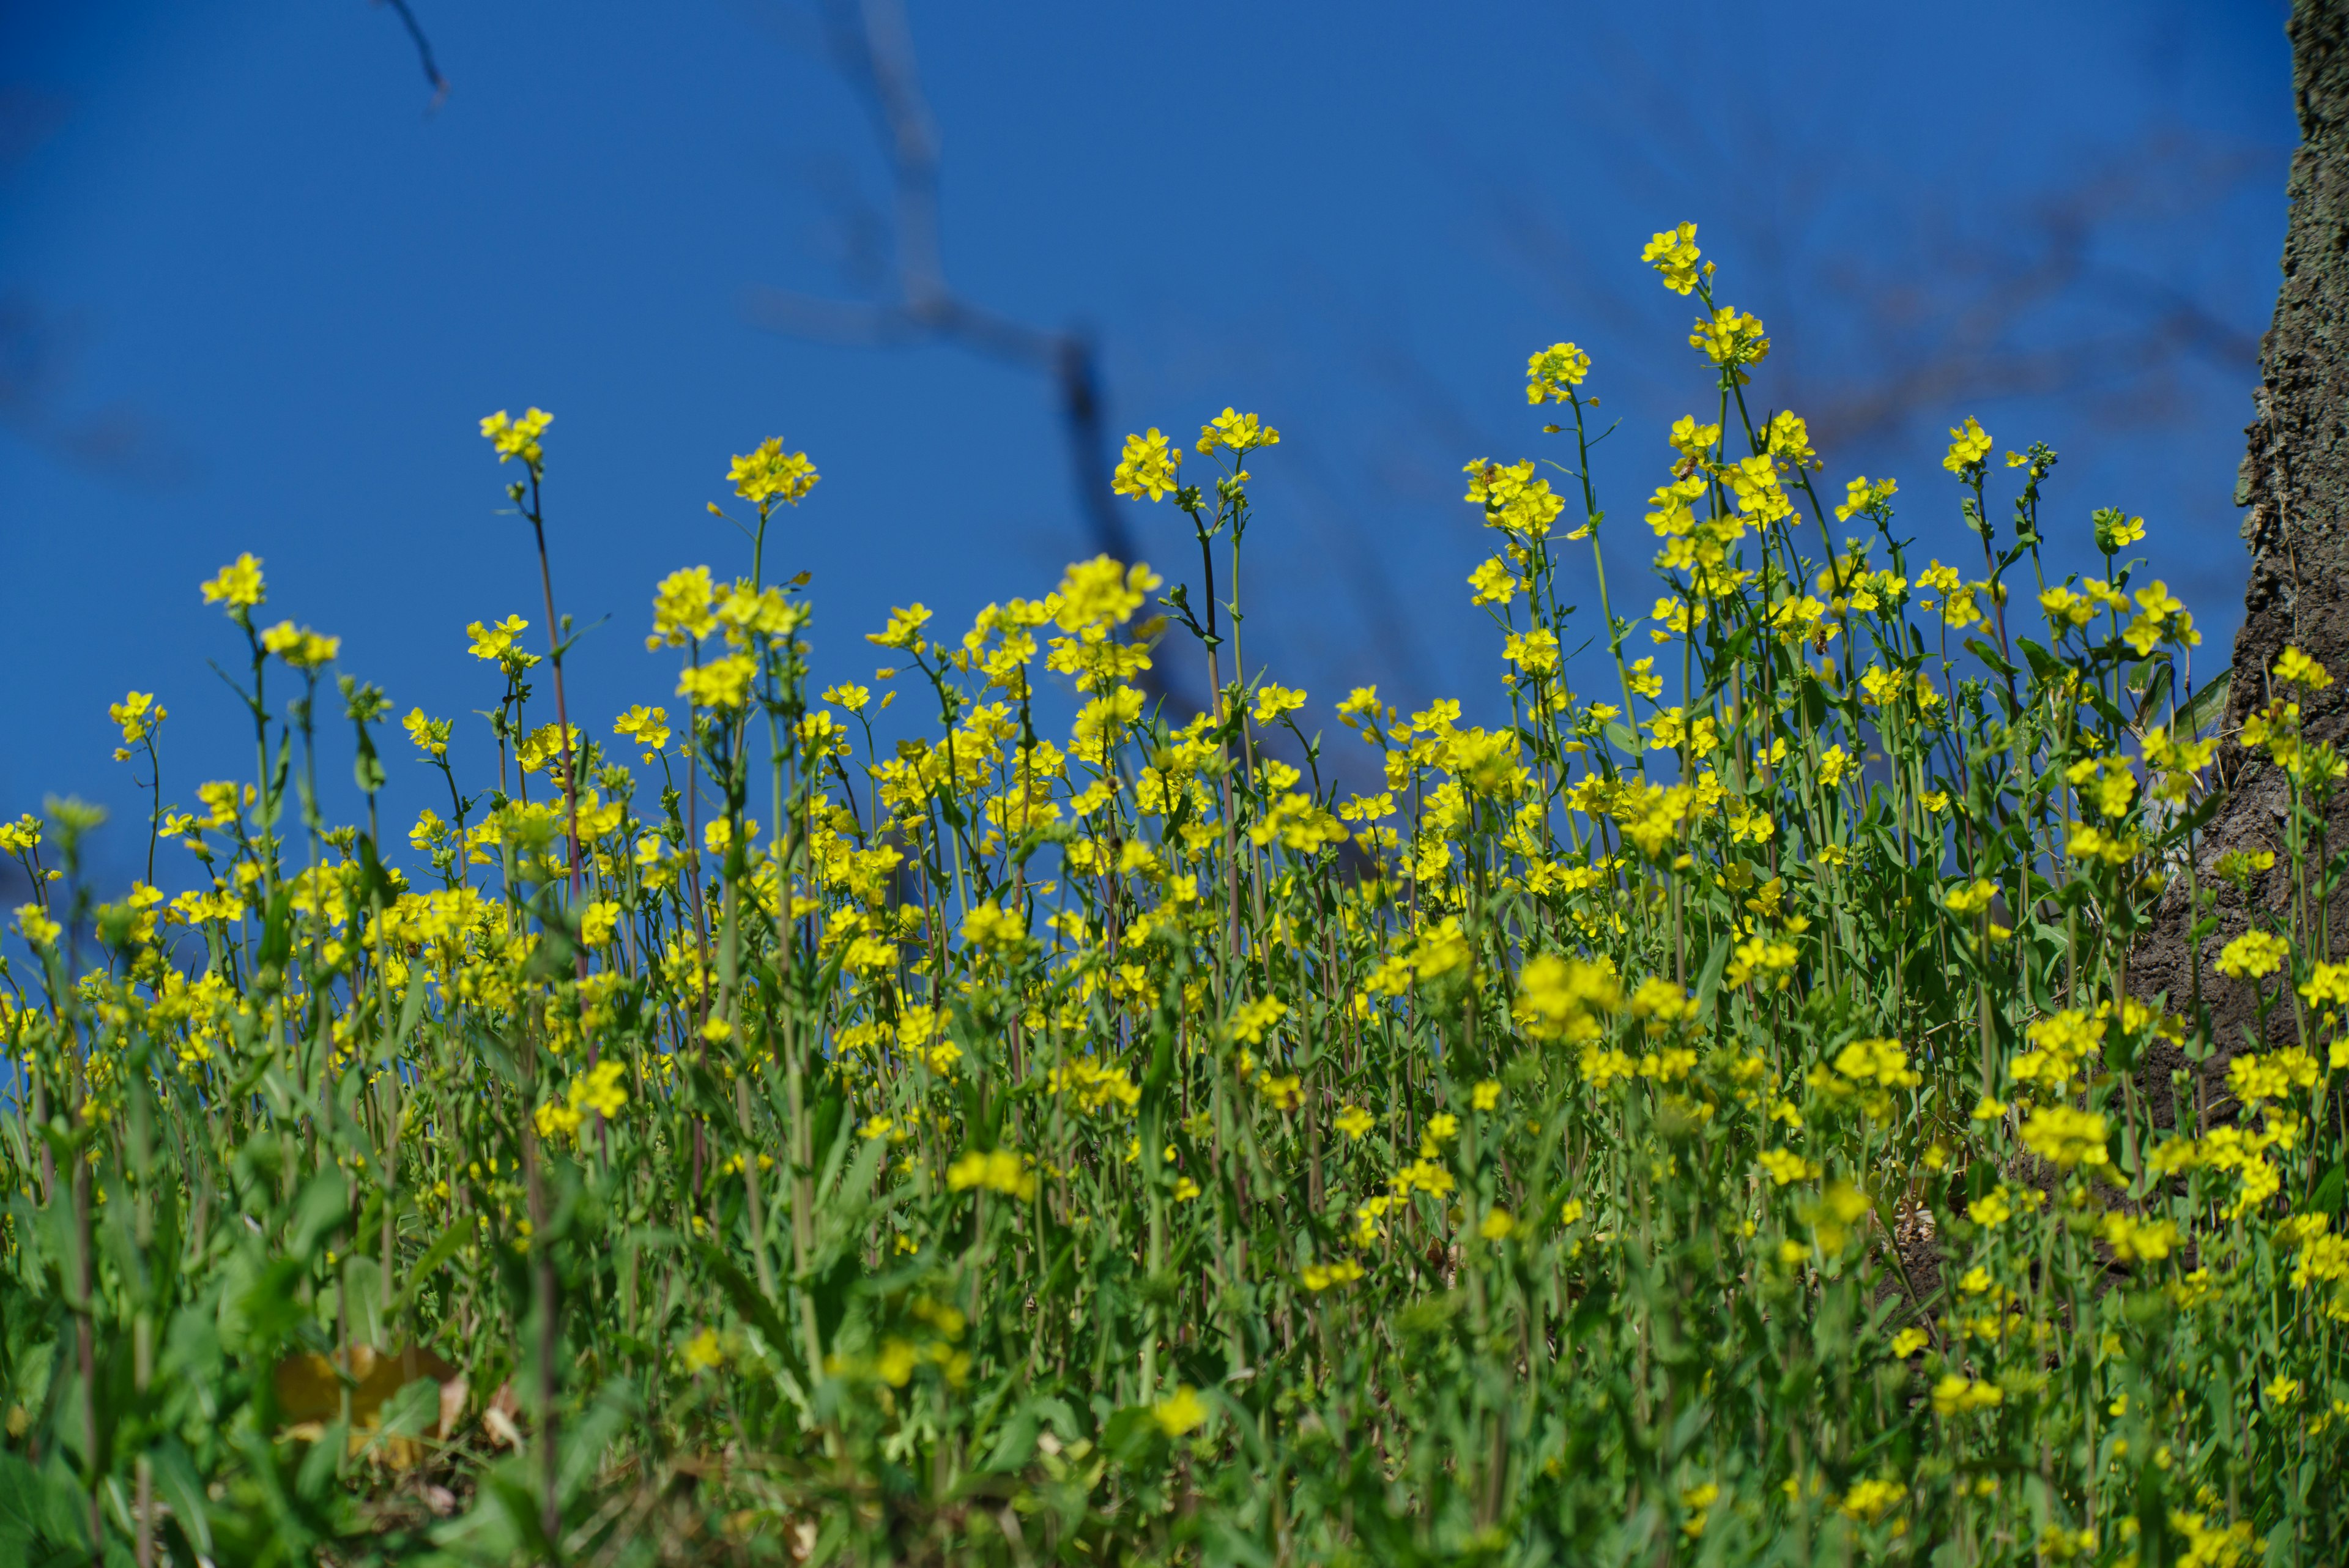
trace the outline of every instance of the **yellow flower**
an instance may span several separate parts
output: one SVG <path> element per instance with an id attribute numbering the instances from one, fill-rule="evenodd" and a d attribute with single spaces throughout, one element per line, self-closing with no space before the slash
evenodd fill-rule
<path id="1" fill-rule="evenodd" d="M 1255 413 L 1241 414 L 1230 406 L 1202 428 L 1196 449 L 1205 455 L 1220 444 L 1238 455 L 1252 450 L 1278 443 L 1280 438 L 1278 431 L 1262 425 Z M 1136 438 L 1128 437 L 1127 452 L 1131 457 Z M 1180 452 L 1172 453 L 1179 462 Z"/>
<path id="2" fill-rule="evenodd" d="M 1944 1374 L 1931 1390 L 1931 1400 L 1936 1415 L 1948 1417 L 1997 1407 L 2002 1403 L 2002 1391 L 1994 1385 L 1970 1379 L 1958 1372 Z"/>
<path id="3" fill-rule="evenodd" d="M 150 738 L 168 716 L 168 711 L 156 702 L 154 694 L 129 691 L 121 702 L 109 705 L 109 716 L 119 728 L 125 749 L 119 749 L 115 754 L 118 761 L 128 760 L 130 754 L 127 748 Z"/>
<path id="4" fill-rule="evenodd" d="M 1721 1490 L 1717 1483 L 1709 1481 L 1684 1490 L 1680 1495 L 1682 1506 L 1691 1511 L 1692 1516 L 1682 1524 L 1682 1531 L 1686 1539 L 1692 1541 L 1701 1538 L 1706 1526 L 1706 1512 L 1719 1498 Z"/>
<path id="5" fill-rule="evenodd" d="M 667 744 L 672 734 L 665 709 L 636 704 L 615 720 L 613 728 L 616 734 L 631 740 L 643 748 L 642 761 L 651 763 Z"/>
<path id="6" fill-rule="evenodd" d="M 1545 627 L 1522 634 L 1509 633 L 1505 641 L 1504 658 L 1528 675 L 1537 676 L 1554 673 L 1559 667 L 1561 659 L 1560 646 L 1555 633 Z"/>
<path id="7" fill-rule="evenodd" d="M 1259 1077 L 1258 1089 L 1275 1107 L 1286 1112 L 1292 1112 L 1301 1107 L 1303 1101 L 1301 1080 L 1298 1075 L 1276 1075 L 1268 1072 Z"/>
<path id="8" fill-rule="evenodd" d="M 297 628 L 290 619 L 265 629 L 260 636 L 264 651 L 277 655 L 293 668 L 312 672 L 334 659 L 339 649 L 339 638 L 317 633 L 307 628 Z"/>
<path id="9" fill-rule="evenodd" d="M 1340 1132 L 1350 1138 L 1360 1138 L 1371 1131 L 1377 1122 L 1369 1111 L 1350 1104 L 1342 1108 L 1334 1118 L 1334 1124 Z"/>
<path id="10" fill-rule="evenodd" d="M 1283 716 L 1302 707 L 1308 695 L 1301 690 L 1285 689 L 1275 683 L 1268 682 L 1257 690 L 1254 715 L 1255 722 L 1260 725 L 1271 725 Z"/>
<path id="11" fill-rule="evenodd" d="M 617 929 L 621 912 L 620 904 L 610 900 L 593 900 L 584 906 L 580 910 L 579 924 L 582 943 L 590 948 L 599 947 L 609 941 Z"/>
<path id="12" fill-rule="evenodd" d="M 962 1191 L 977 1187 L 1025 1199 L 1033 1198 L 1037 1189 L 1036 1178 L 1020 1155 L 1011 1150 L 999 1148 L 991 1151 L 969 1150 L 960 1157 L 947 1168 L 947 1185 L 951 1191 Z"/>
<path id="13" fill-rule="evenodd" d="M 1194 1388 L 1187 1385 L 1180 1385 L 1169 1397 L 1154 1402 L 1153 1414 L 1161 1430 L 1169 1438 L 1179 1438 L 1203 1426 L 1208 1418 L 1209 1411 Z"/>
<path id="14" fill-rule="evenodd" d="M 1356 1282 L 1363 1277 L 1364 1271 L 1360 1263 L 1351 1260 L 1342 1260 L 1332 1263 L 1307 1265 L 1300 1272 L 1300 1280 L 1307 1289 L 1317 1293 L 1333 1287 Z"/>
<path id="15" fill-rule="evenodd" d="M 552 422 L 553 416 L 533 406 L 520 420 L 512 420 L 503 409 L 480 421 L 481 435 L 492 441 L 501 464 L 518 456 L 535 470 L 543 462 L 543 452 L 539 438 Z"/>
<path id="16" fill-rule="evenodd" d="M 1276 998 L 1242 1000 L 1235 1009 L 1227 1027 L 1232 1039 L 1252 1044 L 1260 1044 L 1266 1032 L 1289 1012 L 1286 1003 Z"/>
<path id="17" fill-rule="evenodd" d="M 903 1387 L 908 1383 L 918 1362 L 917 1355 L 913 1345 L 901 1338 L 891 1337 L 885 1340 L 874 1365 L 874 1375 L 892 1387 Z"/>
<path id="18" fill-rule="evenodd" d="M 1466 581 L 1475 590 L 1471 604 L 1478 606 L 1493 604 L 1507 607 L 1522 586 L 1506 561 L 1499 556 L 1493 556 L 1478 566 Z"/>
<path id="19" fill-rule="evenodd" d="M 715 592 L 708 567 L 698 566 L 673 571 L 657 586 L 654 604 L 654 633 L 647 639 L 647 650 L 665 646 L 681 646 L 709 635 L 718 627 L 714 605 Z"/>
<path id="20" fill-rule="evenodd" d="M 1529 404 L 1568 401 L 1572 389 L 1578 387 L 1588 375 L 1591 362 L 1588 354 L 1569 342 L 1562 342 L 1531 355 L 1527 364 L 1526 399 Z"/>
<path id="21" fill-rule="evenodd" d="M 2118 1262 L 2163 1262 L 2183 1241 L 2178 1227 L 2170 1220 L 2141 1220 L 2119 1212 L 2109 1212 L 2104 1217 L 2100 1229 Z"/>
<path id="22" fill-rule="evenodd" d="M 1179 448 L 1171 447 L 1159 430 L 1153 426 L 1145 435 L 1129 435 L 1112 477 L 1112 490 L 1116 494 L 1139 497 L 1145 495 L 1154 503 L 1177 488 L 1176 473 L 1183 455 Z"/>
<path id="23" fill-rule="evenodd" d="M 1847 1517 L 1874 1523 L 1900 1503 L 1907 1496 L 1905 1484 L 1896 1480 L 1867 1479 L 1855 1483 L 1838 1506 L 1838 1511 Z"/>
<path id="24" fill-rule="evenodd" d="M 725 1356 L 719 1338 L 713 1328 L 704 1327 L 687 1340 L 681 1350 L 681 1357 L 685 1369 L 689 1375 L 722 1366 Z"/>
<path id="25" fill-rule="evenodd" d="M 606 1057 L 573 1083 L 569 1093 L 574 1104 L 606 1119 L 616 1116 L 627 1104 L 627 1095 L 620 1083 L 626 1074 L 626 1064 L 616 1058 Z"/>
<path id="26" fill-rule="evenodd" d="M 2099 552 L 2110 556 L 2128 545 L 2141 541 L 2145 535 L 2142 516 L 2127 516 L 2115 507 L 2097 510 L 2093 518 L 2095 539 Z"/>
<path id="27" fill-rule="evenodd" d="M 1945 902 L 1951 912 L 1962 916 L 1978 914 L 1988 908 L 1999 889 L 1990 880 L 1979 878 L 1967 885 L 1951 887 L 1945 894 Z"/>
<path id="28" fill-rule="evenodd" d="M 2107 1125 L 2102 1115 L 2059 1105 L 2035 1109 L 2023 1125 L 2021 1135 L 2027 1148 L 2065 1170 L 2084 1163 L 2093 1167 L 2109 1163 L 2106 1145 Z"/>
<path id="29" fill-rule="evenodd" d="M 1016 914 L 999 908 L 994 901 L 983 901 L 971 909 L 963 924 L 962 936 L 966 943 L 981 949 L 999 950 L 1015 945 L 1026 936 L 1026 925 Z"/>
<path id="30" fill-rule="evenodd" d="M 1068 566 L 1057 592 L 1050 601 L 1055 622 L 1062 630 L 1075 632 L 1125 624 L 1164 580 L 1145 564 L 1136 563 L 1129 567 L 1104 555 Z"/>
<path id="31" fill-rule="evenodd" d="M 1682 223 L 1676 229 L 1655 234 L 1641 253 L 1641 260 L 1652 265 L 1670 290 L 1684 296 L 1692 292 L 1699 280 L 1701 252 L 1693 240 L 1698 228 L 1694 223 Z"/>
<path id="32" fill-rule="evenodd" d="M 1515 1230 L 1514 1217 L 1506 1210 L 1496 1207 L 1487 1212 L 1479 1227 L 1479 1233 L 1485 1240 L 1496 1242 L 1507 1238 Z"/>
<path id="33" fill-rule="evenodd" d="M 2238 979 L 2256 979 L 2274 972 L 2290 955 L 2290 943 L 2285 938 L 2271 932 L 2251 930 L 2231 941 L 2223 948 L 2215 966 L 2220 973 Z"/>
<path id="34" fill-rule="evenodd" d="M 1767 357 L 1771 344 L 1758 317 L 1725 306 L 1716 308 L 1711 317 L 1699 317 L 1689 339 L 1690 346 L 1702 349 L 1713 363 L 1728 370 L 1740 384 L 1747 379 L 1743 367 L 1759 362 Z"/>
<path id="35" fill-rule="evenodd" d="M 1838 521 L 1847 521 L 1855 515 L 1885 514 L 1888 517 L 1889 499 L 1898 490 L 1897 482 L 1890 479 L 1873 481 L 1862 475 L 1847 482 L 1847 500 L 1835 508 Z"/>
<path id="36" fill-rule="evenodd" d="M 781 438 L 772 436 L 749 454 L 734 456 L 727 477 L 735 486 L 737 495 L 756 504 L 780 498 L 795 506 L 821 478 L 804 452 L 783 453 Z"/>
<path id="37" fill-rule="evenodd" d="M 1576 1044 L 1596 1040 L 1601 1030 L 1600 1015 L 1619 1010 L 1622 1004 L 1620 983 L 1614 971 L 1606 964 L 1546 953 L 1529 960 L 1522 969 L 1516 1016 L 1529 1035 L 1537 1040 L 1563 1040 Z"/>
<path id="38" fill-rule="evenodd" d="M 1930 1344 L 1930 1334 L 1924 1328 L 1913 1325 L 1897 1332 L 1891 1342 L 1891 1352 L 1894 1356 L 1904 1359 L 1918 1353 Z"/>
<path id="39" fill-rule="evenodd" d="M 1800 1179 L 1816 1179 L 1824 1172 L 1819 1165 L 1786 1149 L 1772 1149 L 1760 1154 L 1758 1162 L 1776 1186 L 1784 1187 Z"/>
<path id="40" fill-rule="evenodd" d="M 1951 429 L 1951 441 L 1942 463 L 1947 472 L 1963 476 L 1971 470 L 1978 470 L 1993 444 L 1975 418 L 1969 416 L 1961 426 Z"/>
<path id="41" fill-rule="evenodd" d="M 28 944 L 36 949 L 46 948 L 53 944 L 62 933 L 63 926 L 47 916 L 37 905 L 26 904 L 16 910 L 16 922 L 20 932 Z"/>
<path id="42" fill-rule="evenodd" d="M 2326 688 L 2332 683 L 2330 675 L 2323 665 L 2312 659 L 2295 647 L 2288 645 L 2273 668 L 2273 676 L 2278 682 L 2299 684 L 2312 691 Z"/>
<path id="43" fill-rule="evenodd" d="M 531 624 L 519 615 L 512 615 L 501 621 L 471 623 L 465 628 L 469 639 L 469 652 L 477 659 L 491 662 L 502 662 L 514 650 L 519 635 Z"/>
<path id="44" fill-rule="evenodd" d="M 1982 1198 L 1968 1204 L 1968 1216 L 1973 1222 L 1988 1228 L 1995 1228 L 2012 1217 L 2014 1211 L 2009 1189 L 2002 1183 Z"/>
<path id="45" fill-rule="evenodd" d="M 419 750 L 429 757 L 445 757 L 452 728 L 451 721 L 429 719 L 419 706 L 402 720 L 403 729 Z"/>
<path id="46" fill-rule="evenodd" d="M 751 654 L 733 654 L 681 670 L 676 694 L 688 699 L 697 706 L 726 711 L 741 709 L 749 703 L 751 685 L 758 673 L 758 661 Z"/>
<path id="47" fill-rule="evenodd" d="M 551 1100 L 540 1105 L 534 1115 L 534 1124 L 541 1139 L 551 1141 L 560 1137 L 574 1137 L 585 1119 L 581 1112 L 562 1101 Z"/>
<path id="48" fill-rule="evenodd" d="M 257 607 L 264 602 L 265 595 L 260 559 L 244 552 L 233 562 L 222 567 L 213 578 L 200 585 L 204 604 L 224 603 L 233 612 Z"/>

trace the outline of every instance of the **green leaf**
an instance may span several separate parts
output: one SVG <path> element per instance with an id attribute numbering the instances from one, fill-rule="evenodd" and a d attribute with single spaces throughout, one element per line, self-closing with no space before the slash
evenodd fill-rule
<path id="1" fill-rule="evenodd" d="M 2349 1178 L 2349 1169 L 2341 1162 L 2335 1162 L 2317 1184 L 2307 1207 L 2307 1211 L 2329 1216 L 2337 1213 L 2342 1207 L 2345 1178 Z"/>
<path id="2" fill-rule="evenodd" d="M 796 1343 L 773 1305 L 726 1251 L 709 1240 L 696 1239 L 692 1250 L 709 1270 L 739 1313 L 750 1321 L 778 1353 L 789 1354 Z"/>
<path id="3" fill-rule="evenodd" d="M 1970 637 L 1964 639 L 1963 647 L 1993 670 L 2010 678 L 2017 676 L 2022 672 L 1994 647 L 1980 637 Z"/>
<path id="4" fill-rule="evenodd" d="M 290 888 L 281 887 L 270 898 L 264 918 L 263 939 L 255 959 L 260 966 L 282 969 L 290 956 L 292 946 L 292 908 Z"/>
<path id="5" fill-rule="evenodd" d="M 362 794 L 374 794 L 384 787 L 387 778 L 386 772 L 369 734 L 363 725 L 358 730 L 357 753 L 354 763 L 354 778 Z"/>
<path id="6" fill-rule="evenodd" d="M 479 1229 L 471 1215 L 453 1221 L 435 1241 L 421 1257 L 406 1270 L 406 1281 L 386 1306 L 386 1319 L 395 1318 L 411 1303 L 417 1294 Z"/>
<path id="7" fill-rule="evenodd" d="M 1697 1015 L 1702 1016 L 1709 1012 L 1719 991 L 1727 961 L 1732 950 L 1733 937 L 1725 932 L 1713 945 L 1700 976 L 1696 990 L 1694 1005 Z"/>
<path id="8" fill-rule="evenodd" d="M 289 1251 L 306 1261 L 330 1234 L 344 1225 L 349 1217 L 348 1192 L 346 1178 L 340 1170 L 332 1168 L 316 1172 L 305 1185 L 296 1201 L 288 1241 Z"/>
<path id="9" fill-rule="evenodd" d="M 2184 735 L 2199 735 L 2200 732 L 2217 722 L 2224 712 L 2231 689 L 2232 669 L 2222 670 L 2191 696 L 2178 710 L 2175 728 Z"/>

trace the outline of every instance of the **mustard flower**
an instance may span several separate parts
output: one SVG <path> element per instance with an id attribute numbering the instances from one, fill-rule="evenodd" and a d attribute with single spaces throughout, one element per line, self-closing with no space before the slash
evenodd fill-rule
<path id="1" fill-rule="evenodd" d="M 1952 1371 L 1943 1376 L 1931 1389 L 1931 1402 L 1936 1414 L 1946 1418 L 1999 1407 L 2003 1401 L 2002 1390 L 1993 1384 L 1973 1380 Z"/>
<path id="2" fill-rule="evenodd" d="M 750 654 L 733 654 L 681 670 L 676 695 L 688 699 L 697 706 L 724 711 L 738 711 L 748 705 L 752 683 L 758 673 L 758 660 Z"/>
<path id="3" fill-rule="evenodd" d="M 1305 1266 L 1300 1272 L 1300 1281 L 1308 1290 L 1318 1293 L 1334 1287 L 1355 1282 L 1363 1277 L 1365 1272 L 1360 1262 L 1350 1260 L 1341 1260 L 1329 1264 L 1312 1264 Z"/>
<path id="4" fill-rule="evenodd" d="M 512 419 L 504 409 L 480 421 L 481 435 L 492 441 L 501 464 L 516 456 L 535 471 L 543 462 L 543 449 L 539 439 L 553 421 L 552 415 L 533 406 L 520 420 Z"/>
<path id="5" fill-rule="evenodd" d="M 1153 1402 L 1153 1415 L 1162 1432 L 1169 1438 L 1180 1438 L 1206 1424 L 1210 1414 L 1195 1390 L 1187 1385 L 1180 1385 L 1168 1397 Z"/>
<path id="6" fill-rule="evenodd" d="M 1568 401 L 1572 392 L 1588 376 L 1591 363 L 1588 354 L 1570 342 L 1562 342 L 1536 352 L 1528 358 L 1526 395 L 1528 404 Z"/>
<path id="7" fill-rule="evenodd" d="M 1969 415 L 1961 427 L 1952 427 L 1950 432 L 1951 440 L 1942 463 L 1945 470 L 1962 478 L 1971 471 L 1978 472 L 1993 443 L 1974 417 Z"/>
<path id="8" fill-rule="evenodd" d="M 2290 943 L 2284 937 L 2269 931 L 2251 930 L 2226 944 L 2214 966 L 2220 973 L 2240 980 L 2258 979 L 2276 971 L 2290 956 Z"/>
<path id="9" fill-rule="evenodd" d="M 2280 683 L 2296 684 L 2311 691 L 2325 689 L 2333 682 L 2324 666 L 2295 647 L 2288 645 L 2272 668 L 2274 679 Z"/>
<path id="10" fill-rule="evenodd" d="M 256 607 L 264 602 L 265 595 L 260 559 L 244 552 L 233 562 L 222 567 L 213 578 L 200 585 L 205 604 L 222 603 L 233 612 Z"/>
<path id="11" fill-rule="evenodd" d="M 1693 240 L 1698 228 L 1694 223 L 1682 223 L 1676 229 L 1655 233 L 1641 253 L 1641 260 L 1652 265 L 1671 291 L 1685 296 L 1694 289 L 1700 278 L 1701 251 Z M 1702 270 L 1710 271 L 1710 263 Z"/>
<path id="12" fill-rule="evenodd" d="M 781 437 L 770 437 L 750 454 L 733 456 L 727 477 L 740 498 L 761 505 L 780 498 L 795 506 L 821 478 L 804 452 L 783 453 Z"/>
<path id="13" fill-rule="evenodd" d="M 1112 489 L 1115 494 L 1148 498 L 1154 503 L 1177 488 L 1177 472 L 1183 455 L 1179 448 L 1171 447 L 1160 431 L 1153 426 L 1145 435 L 1127 435 L 1121 458 L 1112 473 Z"/>
<path id="14" fill-rule="evenodd" d="M 311 672 L 332 661 L 339 651 L 340 637 L 319 634 L 305 627 L 297 628 L 290 619 L 265 629 L 260 638 L 265 651 L 278 656 L 295 669 Z"/>
<path id="15" fill-rule="evenodd" d="M 1206 455 L 1220 445 L 1241 456 L 1252 450 L 1279 443 L 1279 431 L 1261 423 L 1256 413 L 1237 413 L 1234 408 L 1227 406 L 1222 413 L 1202 427 L 1196 451 Z M 1127 454 L 1132 456 L 1133 437 L 1128 440 Z M 1171 454 L 1179 462 L 1179 451 Z"/>
<path id="16" fill-rule="evenodd" d="M 1129 567 L 1104 555 L 1069 566 L 1050 603 L 1055 622 L 1067 632 L 1124 625 L 1145 602 L 1148 593 L 1162 585 L 1164 579 L 1141 562 Z"/>
<path id="17" fill-rule="evenodd" d="M 667 746 L 672 735 L 665 709 L 636 704 L 615 719 L 613 729 L 616 734 L 634 742 L 643 749 L 642 760 L 647 763 L 653 762 Z"/>
<path id="18" fill-rule="evenodd" d="M 645 644 L 649 651 L 666 646 L 682 646 L 709 635 L 718 627 L 714 606 L 715 592 L 708 567 L 698 566 L 671 572 L 657 587 L 654 605 L 654 629 Z"/>
<path id="19" fill-rule="evenodd" d="M 704 1327 L 687 1340 L 681 1348 L 680 1356 L 686 1371 L 690 1375 L 719 1366 L 723 1364 L 725 1357 L 719 1335 L 713 1328 Z"/>
<path id="20" fill-rule="evenodd" d="M 2093 1167 L 2108 1164 L 2106 1119 L 2101 1115 L 2064 1106 L 2051 1106 L 2033 1110 L 2021 1128 L 2022 1140 L 2032 1152 L 2066 1170 L 2085 1163 Z"/>

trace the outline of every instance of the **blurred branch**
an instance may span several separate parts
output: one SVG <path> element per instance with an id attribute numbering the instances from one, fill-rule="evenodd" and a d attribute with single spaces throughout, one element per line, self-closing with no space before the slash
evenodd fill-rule
<path id="1" fill-rule="evenodd" d="M 109 479 L 147 488 L 167 488 L 190 477 L 191 462 L 160 439 L 150 422 L 128 403 L 115 402 L 78 415 L 62 411 L 82 335 L 78 322 L 46 308 L 27 296 L 0 296 L 0 423 L 30 444 L 71 465 Z"/>
<path id="2" fill-rule="evenodd" d="M 1054 388 L 1079 508 L 1094 548 L 1125 563 L 1136 559 L 1136 544 L 1112 491 L 1112 469 L 1098 352 L 1083 330 L 1042 328 L 992 311 L 955 291 L 947 275 L 940 245 L 938 143 L 901 0 L 823 0 L 820 7 L 826 47 L 836 69 L 867 109 L 886 166 L 894 198 L 882 300 L 843 300 L 766 286 L 751 288 L 744 302 L 747 317 L 760 327 L 810 341 L 876 349 L 941 344 L 1043 374 Z M 1177 706 L 1189 707 L 1161 675 L 1153 689 Z"/>
<path id="3" fill-rule="evenodd" d="M 429 41 L 406 0 L 373 0 L 374 4 L 388 5 L 395 11 L 413 43 L 425 78 L 434 90 L 434 97 L 426 112 L 435 111 L 446 101 L 450 90 L 449 82 L 439 67 Z"/>

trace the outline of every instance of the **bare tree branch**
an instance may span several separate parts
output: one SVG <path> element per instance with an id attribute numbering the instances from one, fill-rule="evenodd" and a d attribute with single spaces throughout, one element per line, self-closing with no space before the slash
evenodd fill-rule
<path id="1" fill-rule="evenodd" d="M 142 488 L 166 490 L 188 480 L 195 467 L 191 458 L 166 440 L 150 421 L 129 403 L 116 402 L 81 412 L 70 412 L 72 382 L 85 329 L 74 317 L 47 309 L 29 296 L 13 293 L 0 296 L 0 424 L 33 446 L 77 468 Z"/>
<path id="2" fill-rule="evenodd" d="M 946 274 L 938 220 L 939 145 L 901 0 L 822 0 L 823 36 L 834 67 L 870 114 L 894 192 L 893 245 L 883 285 L 890 297 L 875 300 L 833 299 L 762 286 L 746 292 L 744 312 L 754 324 L 795 337 L 834 345 L 882 348 L 942 344 L 1044 375 L 1054 387 L 1078 504 L 1093 547 L 1123 562 L 1136 559 L 1136 543 L 1112 490 L 1112 462 L 1098 352 L 1090 336 L 1081 330 L 1044 328 L 997 313 L 956 292 Z M 1152 691 L 1179 709 L 1195 707 L 1162 671 L 1152 671 Z"/>
<path id="3" fill-rule="evenodd" d="M 388 5 L 395 11 L 416 47 L 422 70 L 428 83 L 434 90 L 434 97 L 427 110 L 428 114 L 436 110 L 445 102 L 450 92 L 450 86 L 438 66 L 430 43 L 406 0 L 373 0 L 378 5 Z"/>

